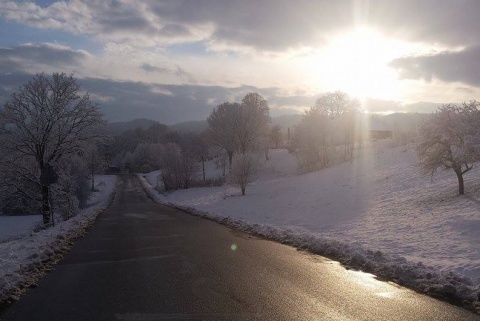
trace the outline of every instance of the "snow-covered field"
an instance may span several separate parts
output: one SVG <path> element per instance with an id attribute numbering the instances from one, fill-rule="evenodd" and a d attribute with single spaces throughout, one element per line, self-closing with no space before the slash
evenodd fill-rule
<path id="1" fill-rule="evenodd" d="M 247 188 L 247 196 L 241 197 L 238 189 L 228 186 L 182 190 L 167 194 L 155 195 L 153 190 L 148 191 L 157 201 L 172 204 L 229 225 L 338 259 L 347 265 L 365 270 L 428 293 L 476 301 L 480 283 L 480 188 L 480 171 L 475 169 L 465 175 L 467 195 L 458 197 L 456 177 L 453 172 L 439 172 L 433 177 L 419 173 L 417 157 L 410 146 L 391 147 L 391 141 L 378 141 L 362 150 L 355 160 L 309 174 L 296 175 L 296 157 L 284 150 L 271 151 L 271 160 L 265 163 L 258 180 Z"/>
<path id="2" fill-rule="evenodd" d="M 67 221 L 61 222 L 50 228 L 35 233 L 31 231 L 32 218 L 20 227 L 16 228 L 10 232 L 12 240 L 0 243 L 0 303 L 9 299 L 15 299 L 25 288 L 35 283 L 37 278 L 41 275 L 51 262 L 61 257 L 61 253 L 67 250 L 71 241 L 84 233 L 85 229 L 94 221 L 97 215 L 109 205 L 114 194 L 117 177 L 108 175 L 97 175 L 96 180 L 96 191 L 90 198 L 87 207 L 81 211 L 78 215 Z M 0 224 L 7 221 L 9 217 L 1 217 Z M 41 217 L 37 215 L 35 220 L 41 221 Z"/>
<path id="3" fill-rule="evenodd" d="M 28 215 L 24 216 L 0 216 L 0 243 L 19 238 L 24 237 L 31 233 L 35 226 L 42 221 L 42 217 L 39 215 Z"/>

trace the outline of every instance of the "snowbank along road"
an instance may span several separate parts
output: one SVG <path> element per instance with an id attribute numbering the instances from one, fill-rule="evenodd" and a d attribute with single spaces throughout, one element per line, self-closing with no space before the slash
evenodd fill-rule
<path id="1" fill-rule="evenodd" d="M 100 215 L 89 234 L 76 242 L 71 251 L 40 283 L 0 316 L 0 320 L 240 320 L 480 320 L 480 317 L 470 312 L 389 283 L 381 282 L 366 274 L 347 270 L 335 263 L 321 257 L 297 251 L 293 248 L 254 237 L 155 203 L 148 198 L 134 176 L 123 176 L 114 201 L 110 208 Z"/>

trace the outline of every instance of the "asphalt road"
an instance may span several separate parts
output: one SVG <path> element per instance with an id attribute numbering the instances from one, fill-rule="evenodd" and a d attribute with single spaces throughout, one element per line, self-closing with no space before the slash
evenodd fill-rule
<path id="1" fill-rule="evenodd" d="M 191 216 L 180 211 L 156 204 L 147 198 L 135 176 L 123 176 L 112 206 L 101 215 L 87 236 L 77 241 L 72 249 L 58 265 L 19 301 L 6 310 L 0 319 L 5 321 L 22 320 L 129 320 L 133 321 L 150 320 L 432 320 L 480 320 L 480 316 L 454 306 L 416 293 L 396 285 L 378 281 L 364 273 L 348 271 L 337 264 L 321 257 L 297 251 L 293 248 L 240 233 L 213 222 Z"/>

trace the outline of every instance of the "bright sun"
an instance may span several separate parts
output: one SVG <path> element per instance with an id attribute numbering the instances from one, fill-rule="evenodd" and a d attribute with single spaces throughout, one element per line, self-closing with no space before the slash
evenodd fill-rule
<path id="1" fill-rule="evenodd" d="M 383 99 L 397 99 L 400 90 L 395 71 L 388 67 L 388 63 L 394 59 L 412 52 L 412 46 L 404 42 L 383 37 L 371 29 L 362 28 L 350 33 L 332 38 L 329 44 L 308 58 L 307 64 L 313 81 L 320 91 L 342 90 L 360 99 L 367 97 Z"/>

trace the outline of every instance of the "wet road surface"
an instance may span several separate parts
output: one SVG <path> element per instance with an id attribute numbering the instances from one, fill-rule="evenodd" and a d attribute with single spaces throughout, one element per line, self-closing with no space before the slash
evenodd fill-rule
<path id="1" fill-rule="evenodd" d="M 480 316 L 454 306 L 416 293 L 396 285 L 378 281 L 367 274 L 347 270 L 337 264 L 322 257 L 298 251 L 291 247 L 260 239 L 155 203 L 148 198 L 134 176 L 122 176 L 112 206 L 101 214 L 88 234 L 76 242 L 72 249 L 58 265 L 19 301 L 0 315 L 1 321 L 26 320 L 125 320 L 132 321 L 159 320 L 480 320 Z"/>

